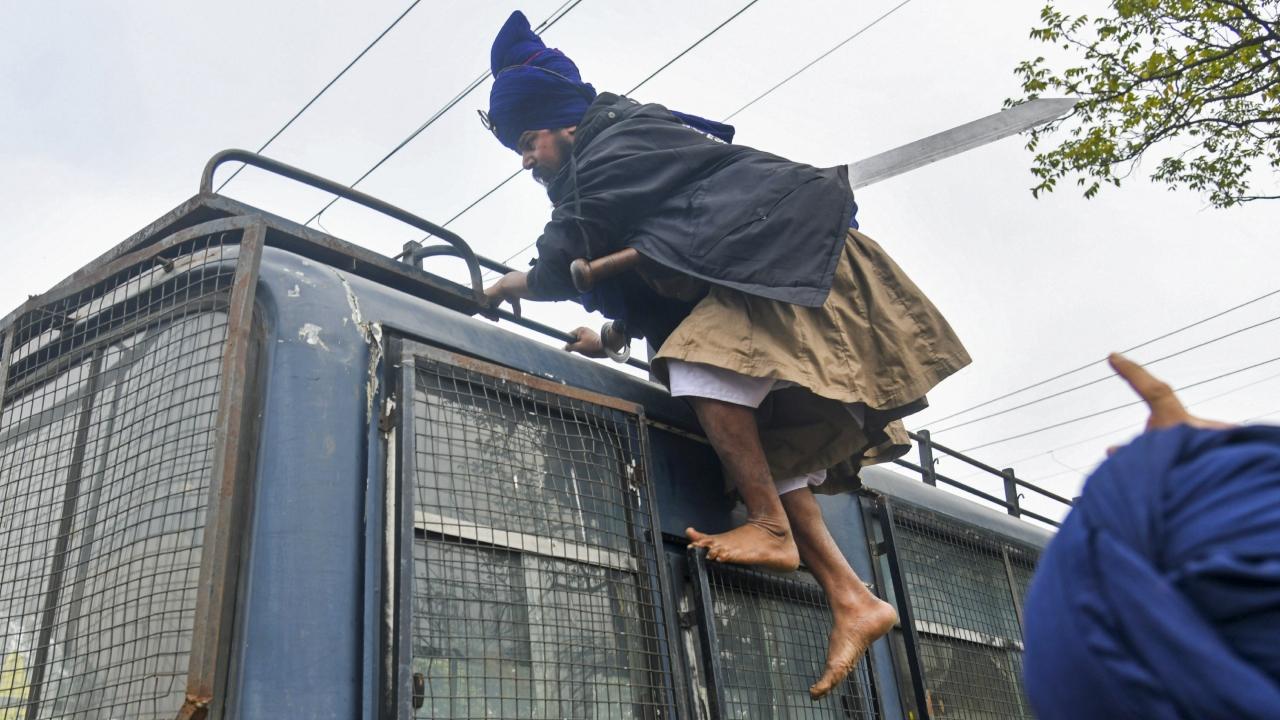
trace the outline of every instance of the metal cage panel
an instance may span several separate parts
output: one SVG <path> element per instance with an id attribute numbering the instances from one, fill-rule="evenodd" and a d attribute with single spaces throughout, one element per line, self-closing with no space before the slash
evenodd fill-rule
<path id="1" fill-rule="evenodd" d="M 196 622 L 197 594 L 214 462 L 220 374 L 228 331 L 228 310 L 241 232 L 199 236 L 92 284 L 19 314 L 6 331 L 0 421 L 0 644 L 4 673 L 0 718 L 174 718 L 183 706 Z"/>
<path id="2" fill-rule="evenodd" d="M 909 599 L 930 718 L 938 719 L 979 720 L 1033 717 L 1023 691 L 1021 673 L 1022 639 L 1020 602 L 1036 558 L 1037 551 L 910 506 L 895 503 L 892 530 L 905 591 Z"/>
<path id="3" fill-rule="evenodd" d="M 805 570 L 785 576 L 738 567 L 696 561 L 690 565 L 694 572 L 705 572 L 714 627 L 714 658 L 710 664 L 723 703 L 718 717 L 746 720 L 815 720 L 831 718 L 871 720 L 879 716 L 868 661 L 865 655 L 841 685 L 819 701 L 810 700 L 808 689 L 823 673 L 831 626 L 830 610 L 820 587 Z"/>
<path id="4" fill-rule="evenodd" d="M 412 663 L 422 689 L 421 718 L 671 718 L 673 685 L 663 619 L 657 549 L 653 540 L 652 495 L 645 478 L 642 426 L 637 414 L 418 356 L 412 398 L 414 503 Z"/>

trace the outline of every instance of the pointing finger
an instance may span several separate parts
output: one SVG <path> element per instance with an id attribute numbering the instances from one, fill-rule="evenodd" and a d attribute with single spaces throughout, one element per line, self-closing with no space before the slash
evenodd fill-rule
<path id="1" fill-rule="evenodd" d="M 1115 372 L 1128 383 L 1151 410 L 1151 417 L 1148 423 L 1149 428 L 1164 427 L 1186 421 L 1189 415 L 1168 384 L 1156 378 L 1138 364 L 1114 352 L 1107 360 Z"/>

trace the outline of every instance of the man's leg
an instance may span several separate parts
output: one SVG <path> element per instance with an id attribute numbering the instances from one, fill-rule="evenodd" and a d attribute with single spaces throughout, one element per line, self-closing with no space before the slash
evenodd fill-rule
<path id="1" fill-rule="evenodd" d="M 824 675 L 810 688 L 811 697 L 817 699 L 828 693 L 842 681 L 866 652 L 872 642 L 889 632 L 898 619 L 892 606 L 876 597 L 869 591 L 850 566 L 827 529 L 819 506 L 811 490 L 804 487 L 782 495 L 781 501 L 791 526 L 800 557 L 824 589 L 833 614 L 833 623 Z"/>
<path id="2" fill-rule="evenodd" d="M 728 563 L 758 565 L 787 572 L 798 568 L 799 558 L 792 530 L 770 473 L 761 443 L 753 408 L 703 397 L 686 397 L 693 407 L 703 430 L 719 458 L 725 473 L 734 484 L 747 509 L 748 517 L 746 524 L 727 532 L 713 535 L 704 534 L 691 527 L 685 530 L 693 545 L 707 548 L 709 559 Z"/>

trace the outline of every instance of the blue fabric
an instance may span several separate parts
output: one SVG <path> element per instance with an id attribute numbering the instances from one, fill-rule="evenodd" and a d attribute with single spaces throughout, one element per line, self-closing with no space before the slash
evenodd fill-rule
<path id="1" fill-rule="evenodd" d="M 596 96 L 595 87 L 582 81 L 577 65 L 559 50 L 548 48 L 534 32 L 523 12 L 515 11 L 508 19 L 497 35 L 491 49 L 491 71 L 495 79 L 490 95 L 489 117 L 495 128 L 495 134 L 503 145 L 516 152 L 519 135 L 528 130 L 564 128 L 577 125 Z"/>
<path id="2" fill-rule="evenodd" d="M 1090 718 L 1198 719 L 1203 718 L 1261 719 L 1280 717 L 1280 427 L 1257 426 L 1221 431 L 1198 430 L 1183 426 L 1144 434 L 1104 463 L 1087 482 L 1082 497 L 1044 553 L 1026 599 L 1025 678 L 1028 695 L 1039 720 Z"/>
<path id="3" fill-rule="evenodd" d="M 547 48 L 522 12 L 514 11 L 500 30 L 491 48 L 490 68 L 495 80 L 490 93 L 489 119 L 495 126 L 494 132 L 503 145 L 516 152 L 518 139 L 524 131 L 576 126 L 597 94 L 592 84 L 583 82 L 577 65 L 558 49 Z M 702 132 L 731 143 L 734 135 L 733 126 L 697 116 L 673 111 L 681 121 Z"/>
<path id="4" fill-rule="evenodd" d="M 712 136 L 726 143 L 732 143 L 735 133 L 735 128 L 731 125 L 689 114 L 676 111 L 670 111 L 685 124 L 699 131 Z"/>

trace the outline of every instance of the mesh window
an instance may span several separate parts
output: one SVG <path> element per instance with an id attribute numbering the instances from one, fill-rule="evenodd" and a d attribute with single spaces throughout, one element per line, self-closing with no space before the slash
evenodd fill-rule
<path id="1" fill-rule="evenodd" d="M 1011 553 L 1011 565 L 1016 589 L 1018 593 L 1018 598 L 1021 603 L 1025 603 L 1026 596 L 1034 573 L 1034 558 L 1026 559 L 1025 556 L 1016 556 Z"/>
<path id="2" fill-rule="evenodd" d="M 634 416 L 419 358 L 414 391 L 415 531 L 413 601 L 413 665 L 425 678 L 425 701 L 417 716 L 435 718 L 670 718 L 670 672 L 660 635 L 657 557 L 648 537 L 650 500 L 643 483 L 638 425 Z"/>
<path id="3" fill-rule="evenodd" d="M 904 580 L 909 594 L 932 717 L 941 719 L 978 720 L 1033 717 L 1022 693 L 1021 668 L 1022 636 L 1001 544 L 991 536 L 906 507 L 896 506 L 894 531 Z"/>
<path id="4" fill-rule="evenodd" d="M 830 718 L 877 718 L 867 659 L 863 658 L 841 686 L 817 702 L 810 699 L 808 689 L 823 673 L 831 626 L 830 611 L 820 588 L 806 572 L 797 573 L 799 580 L 745 569 L 712 564 L 707 566 L 716 626 L 720 679 L 726 704 L 721 716 L 734 719 L 823 720 Z"/>
<path id="5" fill-rule="evenodd" d="M 213 236 L 168 251 L 166 263 L 135 268 L 64 299 L 20 315 L 8 331 L 13 334 L 0 425 L 0 718 L 174 718 L 183 704 L 212 460 L 220 365 L 227 324 L 223 308 L 234 274 L 235 247 L 222 248 L 223 237 Z"/>

